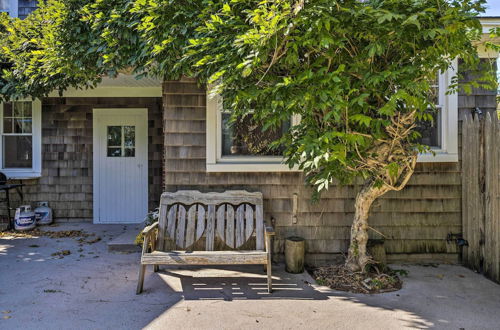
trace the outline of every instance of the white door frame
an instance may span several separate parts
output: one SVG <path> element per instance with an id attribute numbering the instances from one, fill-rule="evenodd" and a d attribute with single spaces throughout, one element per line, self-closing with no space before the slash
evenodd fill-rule
<path id="1" fill-rule="evenodd" d="M 117 117 L 125 115 L 132 115 L 144 117 L 146 133 L 145 141 L 140 141 L 141 137 L 136 135 L 136 147 L 142 143 L 146 148 L 145 155 L 146 153 L 146 160 L 144 168 L 145 173 L 146 197 L 146 208 L 145 212 L 147 212 L 147 205 L 149 200 L 148 183 L 148 138 L 149 134 L 147 133 L 148 125 L 147 126 L 148 118 L 148 108 L 94 108 L 93 111 L 93 224 L 104 224 L 109 222 L 98 221 L 100 216 L 101 199 L 99 185 L 99 168 L 100 170 L 99 158 L 95 155 L 102 155 L 101 149 L 102 145 L 102 139 L 107 138 L 99 135 L 99 130 L 95 129 L 99 126 L 99 120 L 108 117 Z M 119 222 L 123 224 L 127 222 Z"/>

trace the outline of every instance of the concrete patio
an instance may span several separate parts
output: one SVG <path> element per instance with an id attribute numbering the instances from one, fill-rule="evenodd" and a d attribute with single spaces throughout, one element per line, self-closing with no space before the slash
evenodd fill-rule
<path id="1" fill-rule="evenodd" d="M 80 244 L 75 238 L 0 238 L 0 329 L 137 329 L 141 328 L 158 329 L 291 329 L 296 328 L 319 329 L 391 329 L 414 328 L 459 329 L 497 329 L 500 322 L 500 286 L 460 266 L 445 265 L 433 266 L 395 266 L 409 271 L 409 276 L 404 279 L 404 288 L 397 292 L 375 295 L 348 294 L 315 285 L 308 274 L 292 275 L 284 272 L 282 265 L 274 265 L 275 292 L 270 295 L 266 292 L 265 275 L 261 267 L 169 267 L 154 275 L 149 268 L 145 282 L 145 293 L 135 296 L 139 253 L 108 253 L 107 242 L 125 232 L 124 225 L 60 224 L 43 230 L 66 230 L 77 229 L 96 234 L 103 239 L 95 244 Z M 64 250 L 70 250 L 71 254 L 60 257 L 51 254 Z"/>

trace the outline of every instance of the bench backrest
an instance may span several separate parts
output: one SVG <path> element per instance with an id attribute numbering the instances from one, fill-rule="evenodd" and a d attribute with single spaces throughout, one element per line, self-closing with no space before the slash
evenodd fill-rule
<path id="1" fill-rule="evenodd" d="M 214 251 L 216 236 L 231 248 L 239 248 L 249 240 L 251 236 L 255 233 L 256 250 L 264 250 L 264 234 L 263 201 L 261 192 L 233 191 L 228 191 L 221 193 L 203 193 L 191 190 L 185 190 L 172 193 L 168 192 L 161 195 L 160 208 L 158 244 L 158 249 L 162 249 L 166 237 L 170 238 L 178 248 L 187 249 L 203 237 L 205 237 L 205 250 Z"/>

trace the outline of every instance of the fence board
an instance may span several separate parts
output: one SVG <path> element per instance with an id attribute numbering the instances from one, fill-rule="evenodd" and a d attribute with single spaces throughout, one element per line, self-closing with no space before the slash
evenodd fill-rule
<path id="1" fill-rule="evenodd" d="M 499 160 L 500 152 L 498 147 L 500 142 L 500 128 L 498 118 L 496 115 L 493 119 L 492 117 L 493 122 L 491 136 L 491 154 L 493 155 L 492 162 L 492 169 L 490 177 L 492 188 L 491 196 L 492 202 L 491 222 L 492 222 L 490 235 L 492 236 L 491 241 L 491 260 L 492 265 L 491 278 L 499 282 L 500 282 L 500 212 L 500 206 L 498 197 L 500 188 L 499 185 L 498 174 L 500 167 L 500 162 Z"/>
<path id="2" fill-rule="evenodd" d="M 468 195 L 466 192 L 468 188 L 468 181 L 465 175 L 461 175 L 462 187 L 462 229 L 464 237 L 470 237 L 469 232 L 470 227 L 468 224 L 469 214 L 468 199 Z M 462 124 L 462 152 L 470 141 L 469 135 L 470 119 L 469 115 L 465 115 Z M 470 156 L 467 152 L 463 152 L 462 157 L 462 173 L 469 173 Z M 468 249 L 464 249 L 462 255 L 462 260 L 465 265 L 468 265 Z"/>
<path id="3" fill-rule="evenodd" d="M 462 259 L 464 264 L 494 280 L 500 283 L 500 202 L 499 197 L 500 152 L 498 146 L 500 146 L 500 125 L 497 117 L 488 114 L 482 119 L 468 115 L 464 118 L 462 129 L 462 222 L 464 238 L 468 241 L 468 246 L 463 248 Z"/>

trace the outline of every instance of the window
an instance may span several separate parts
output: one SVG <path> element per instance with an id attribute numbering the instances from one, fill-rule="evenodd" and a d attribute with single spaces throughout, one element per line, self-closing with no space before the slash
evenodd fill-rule
<path id="1" fill-rule="evenodd" d="M 446 72 L 439 74 L 429 94 L 436 104 L 436 109 L 437 113 L 433 113 L 435 119 L 431 122 L 424 122 L 420 123 L 418 128 L 422 135 L 421 143 L 430 146 L 434 154 L 430 152 L 419 155 L 418 162 L 454 162 L 458 161 L 458 96 L 456 93 L 452 94 L 447 94 L 448 87 L 451 83 L 451 79 L 456 75 L 457 66 L 458 61 L 455 60 L 452 65 Z"/>
<path id="2" fill-rule="evenodd" d="M 0 0 L 0 12 L 4 12 L 8 13 L 11 17 L 18 17 L 18 0 Z"/>
<path id="3" fill-rule="evenodd" d="M 107 157 L 135 157 L 135 126 L 107 126 Z"/>
<path id="4" fill-rule="evenodd" d="M 253 124 L 250 117 L 246 118 L 232 126 L 228 125 L 230 115 L 221 110 L 221 99 L 217 96 L 207 96 L 206 166 L 207 172 L 246 172 L 289 171 L 288 166 L 283 163 L 281 152 L 267 148 L 269 141 L 276 140 L 283 131 L 287 129 L 291 123 L 284 123 L 281 132 L 267 132 L 263 134 L 259 127 Z M 458 95 L 446 93 L 457 68 L 457 61 L 454 61 L 452 67 L 438 77 L 430 92 L 431 97 L 435 100 L 437 112 L 434 116 L 434 121 L 421 123 L 419 129 L 422 134 L 421 143 L 431 146 L 432 152 L 420 154 L 418 158 L 418 162 L 458 162 Z M 297 118 L 292 118 L 291 122 L 296 122 Z"/>
<path id="5" fill-rule="evenodd" d="M 435 105 L 435 109 L 429 109 L 429 113 L 433 116 L 433 121 L 422 121 L 417 123 L 417 129 L 420 133 L 421 137 L 419 140 L 420 143 L 431 147 L 438 148 L 441 146 L 441 127 L 440 123 L 442 108 L 443 108 L 442 103 L 443 100 L 440 100 L 439 76 L 437 76 L 435 80 L 431 82 L 431 89 L 428 94 L 430 101 Z"/>
<path id="6" fill-rule="evenodd" d="M 37 177 L 41 175 L 41 107 L 40 101 L 16 101 L 14 102 L 0 104 L 0 117 L 1 121 L 0 128 L 1 137 L 0 146 L 0 170 L 6 174 L 9 178 L 20 178 Z"/>
<path id="7" fill-rule="evenodd" d="M 282 150 L 270 146 L 271 142 L 275 141 L 283 135 L 297 119 L 293 118 L 288 122 L 284 122 L 282 126 L 278 129 L 264 131 L 261 126 L 253 121 L 251 114 L 234 123 L 230 123 L 230 113 L 222 111 L 222 103 L 219 96 L 212 97 L 207 95 L 207 171 L 220 172 L 252 172 L 275 171 L 290 171 L 287 165 L 283 163 Z"/>

